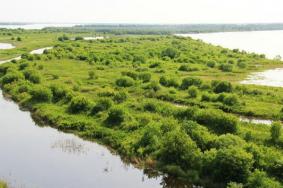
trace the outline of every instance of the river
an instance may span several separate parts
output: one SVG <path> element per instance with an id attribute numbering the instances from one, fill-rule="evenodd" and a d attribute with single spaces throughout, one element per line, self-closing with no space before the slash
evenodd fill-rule
<path id="1" fill-rule="evenodd" d="M 0 149 L 1 153 L 0 158 L 0 179 L 6 180 L 11 188 L 92 188 L 96 187 L 101 188 L 150 188 L 173 187 L 188 187 L 176 179 L 163 175 L 147 175 L 144 170 L 137 168 L 130 164 L 123 162 L 119 156 L 114 154 L 107 148 L 94 142 L 86 141 L 72 134 L 67 134 L 50 127 L 43 127 L 36 124 L 31 117 L 30 113 L 20 110 L 17 104 L 4 98 L 0 90 Z M 52 46 L 31 51 L 30 54 L 42 54 L 46 48 L 51 50 Z"/>

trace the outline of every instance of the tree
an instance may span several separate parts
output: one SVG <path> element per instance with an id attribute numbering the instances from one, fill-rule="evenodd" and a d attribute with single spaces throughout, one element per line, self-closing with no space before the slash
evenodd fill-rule
<path id="1" fill-rule="evenodd" d="M 274 122 L 271 127 L 270 131 L 271 135 L 271 140 L 272 142 L 276 142 L 278 141 L 281 134 L 281 130 L 282 126 L 280 122 Z"/>

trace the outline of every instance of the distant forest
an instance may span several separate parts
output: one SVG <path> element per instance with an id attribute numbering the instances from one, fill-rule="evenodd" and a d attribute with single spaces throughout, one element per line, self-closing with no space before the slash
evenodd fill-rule
<path id="1" fill-rule="evenodd" d="M 276 30 L 283 30 L 283 23 L 278 24 L 194 24 L 172 25 L 152 25 L 146 24 L 148 25 L 136 24 L 100 24 L 82 25 L 78 25 L 71 28 L 64 28 L 65 32 L 67 29 L 71 32 L 76 31 L 84 32 L 82 31 L 94 31 L 100 33 L 120 35 L 127 34 L 139 34 L 143 35 L 154 34 L 163 34 L 186 33 L 199 33 L 220 32 L 243 31 L 253 31 Z M 63 28 L 45 28 L 48 30 L 53 30 L 59 31 Z"/>

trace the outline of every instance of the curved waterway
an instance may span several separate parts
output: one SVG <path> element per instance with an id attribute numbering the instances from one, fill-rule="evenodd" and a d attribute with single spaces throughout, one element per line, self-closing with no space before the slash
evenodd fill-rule
<path id="1" fill-rule="evenodd" d="M 162 187 L 163 177 L 149 178 L 143 171 L 125 163 L 121 160 L 119 156 L 113 154 L 106 148 L 93 142 L 85 141 L 73 135 L 60 132 L 55 129 L 48 127 L 40 127 L 35 124 L 31 117 L 29 112 L 25 112 L 20 110 L 17 104 L 7 100 L 0 94 L 0 149 L 1 153 L 0 158 L 0 179 L 4 179 L 14 188 L 95 188 L 93 187 L 102 188 L 153 188 Z"/>
<path id="2" fill-rule="evenodd" d="M 30 54 L 33 54 L 36 55 L 34 54 L 38 55 L 43 54 L 45 50 L 48 50 L 54 48 L 52 47 L 43 47 L 45 48 L 41 48 L 31 51 Z M 6 63 L 11 61 L 14 60 L 20 60 L 21 58 L 21 56 L 16 57 L 11 59 L 5 60 L 0 61 L 0 64 Z"/>
<path id="3" fill-rule="evenodd" d="M 0 43 L 0 50 L 11 49 L 16 47 L 12 45 L 13 44 L 5 43 Z"/>

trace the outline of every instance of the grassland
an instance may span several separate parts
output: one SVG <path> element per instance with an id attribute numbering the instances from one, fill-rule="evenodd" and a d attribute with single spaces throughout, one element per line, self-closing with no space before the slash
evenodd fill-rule
<path id="1" fill-rule="evenodd" d="M 0 188 L 8 188 L 6 183 L 2 181 L 0 181 Z"/>
<path id="2" fill-rule="evenodd" d="M 159 170 L 191 183 L 208 187 L 244 186 L 249 187 L 282 187 L 283 171 L 283 136 L 271 137 L 271 127 L 263 125 L 256 125 L 240 122 L 238 116 L 254 116 L 278 120 L 282 120 L 283 89 L 259 86 L 239 85 L 240 81 L 252 72 L 282 66 L 280 61 L 266 60 L 263 55 L 251 54 L 237 50 L 230 50 L 206 44 L 195 40 L 170 36 L 114 36 L 108 39 L 97 41 L 56 41 L 52 39 L 54 48 L 41 55 L 24 55 L 22 60 L 0 65 L 1 86 L 5 94 L 33 113 L 33 117 L 38 121 L 64 131 L 71 132 L 87 139 L 97 141 L 109 146 L 126 158 L 142 166 Z M 57 33 L 53 36 L 61 36 Z"/>

